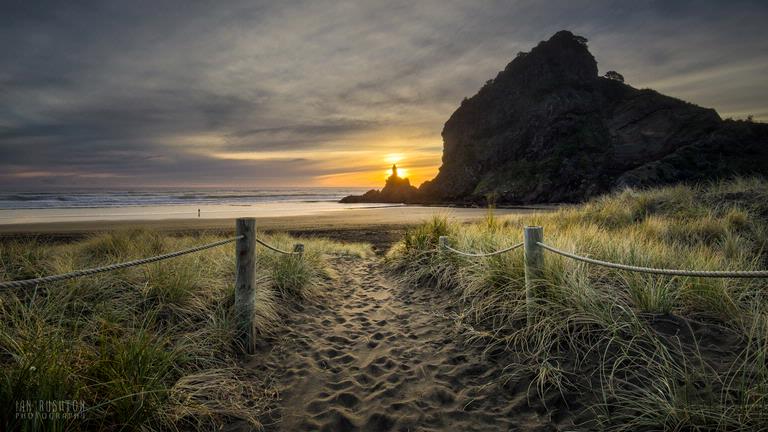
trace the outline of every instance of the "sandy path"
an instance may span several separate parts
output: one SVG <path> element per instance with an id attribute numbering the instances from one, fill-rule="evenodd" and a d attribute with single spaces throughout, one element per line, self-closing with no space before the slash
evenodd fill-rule
<path id="1" fill-rule="evenodd" d="M 281 396 L 281 405 L 269 430 L 289 431 L 314 430 L 343 432 L 354 430 L 377 431 L 400 430 L 404 431 L 551 430 L 545 419 L 528 408 L 525 392 L 512 392 L 498 385 L 500 368 L 485 361 L 477 350 L 460 344 L 454 334 L 452 321 L 440 315 L 441 303 L 432 290 L 411 291 L 397 288 L 382 271 L 380 259 L 337 258 L 333 264 L 340 275 L 338 285 L 322 305 L 306 307 L 290 319 L 284 337 L 286 348 L 255 356 L 252 367 L 268 367 L 276 372 Z"/>

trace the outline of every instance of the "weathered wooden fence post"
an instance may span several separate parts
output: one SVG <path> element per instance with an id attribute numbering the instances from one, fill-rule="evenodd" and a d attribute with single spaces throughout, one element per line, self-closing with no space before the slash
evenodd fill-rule
<path id="1" fill-rule="evenodd" d="M 543 250 L 537 243 L 543 241 L 543 228 L 539 226 L 526 226 L 524 229 L 524 261 L 527 316 L 527 321 L 530 326 L 533 322 L 537 299 L 541 294 L 541 287 L 543 276 L 544 261 Z"/>
<path id="2" fill-rule="evenodd" d="M 253 353 L 255 346 L 254 311 L 255 303 L 256 227 L 256 218 L 237 218 L 236 223 L 236 236 L 242 236 L 236 243 L 236 269 L 235 292 L 235 311 L 238 330 L 238 336 L 247 353 Z"/>

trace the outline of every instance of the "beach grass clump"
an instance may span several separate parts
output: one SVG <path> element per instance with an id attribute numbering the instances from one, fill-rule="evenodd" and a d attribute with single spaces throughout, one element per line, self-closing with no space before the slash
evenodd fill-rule
<path id="1" fill-rule="evenodd" d="M 223 246 L 142 266 L 29 288 L 5 289 L 0 294 L 0 430 L 212 430 L 236 420 L 257 428 L 276 396 L 268 381 L 240 367 L 237 326 L 233 318 L 235 266 L 234 245 Z M 37 277 L 161 254 L 223 239 L 220 235 L 205 234 L 174 236 L 144 229 L 100 234 L 72 243 L 46 243 L 37 239 L 0 242 L 0 281 Z M 263 335 L 275 332 L 291 305 L 320 296 L 334 276 L 329 266 L 328 254 L 361 256 L 369 253 L 370 246 L 341 244 L 321 239 L 295 239 L 285 235 L 259 235 L 265 241 L 290 251 L 293 243 L 305 243 L 304 256 L 284 256 L 262 249 L 257 253 L 256 331 Z M 75 407 L 77 415 L 19 418 L 19 402 L 67 401 Z"/>
<path id="2" fill-rule="evenodd" d="M 49 258 L 49 251 L 45 248 L 30 248 L 28 242 L 24 241 L 8 241 L 0 251 L 0 271 L 4 275 L 11 279 L 25 279 L 43 276 L 40 272 L 44 264 Z"/>
<path id="3" fill-rule="evenodd" d="M 272 285 L 283 298 L 296 298 L 309 299 L 318 295 L 316 288 L 320 286 L 322 281 L 329 276 L 325 267 L 319 264 L 324 260 L 324 253 L 322 249 L 312 248 L 299 255 L 264 254 L 260 259 L 265 261 L 264 263 L 270 270 L 269 275 Z M 284 235 L 276 235 L 271 237 L 272 241 L 277 248 L 291 252 L 295 243 L 294 239 Z"/>
<path id="4" fill-rule="evenodd" d="M 538 404 L 555 419 L 564 411 L 572 413 L 578 429 L 631 431 L 638 430 L 768 430 L 768 282 L 764 279 L 724 279 L 693 277 L 673 277 L 627 272 L 579 262 L 546 251 L 542 279 L 535 288 L 536 302 L 526 303 L 523 249 L 480 259 L 435 250 L 436 234 L 449 236 L 449 245 L 461 251 L 491 252 L 522 241 L 522 228 L 527 225 L 543 226 L 545 243 L 581 255 L 612 262 L 659 268 L 710 270 L 763 270 L 768 262 L 765 234 L 768 220 L 768 181 L 757 179 L 736 179 L 714 184 L 620 191 L 577 206 L 564 207 L 554 212 L 493 218 L 476 224 L 460 225 L 440 217 L 416 228 L 388 253 L 388 263 L 405 283 L 423 287 L 428 284 L 451 292 L 456 304 L 456 319 L 470 340 L 486 345 L 488 353 L 504 352 L 509 385 L 527 383 L 531 404 Z"/>
<path id="5" fill-rule="evenodd" d="M 91 399 L 105 401 L 92 407 L 103 424 L 127 427 L 153 417 L 154 413 L 159 411 L 167 399 L 167 383 L 175 381 L 182 372 L 178 367 L 180 347 L 174 347 L 168 338 L 140 328 L 121 335 L 123 329 L 116 329 L 116 334 L 105 333 L 99 335 L 97 352 L 92 353 L 92 360 L 87 367 L 87 376 L 94 382 L 89 390 Z"/>

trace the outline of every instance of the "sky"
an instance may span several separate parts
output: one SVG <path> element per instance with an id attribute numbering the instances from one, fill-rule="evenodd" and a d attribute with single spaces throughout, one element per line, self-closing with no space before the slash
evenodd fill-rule
<path id="1" fill-rule="evenodd" d="M 435 176 L 441 161 L 443 124 L 464 98 L 472 95 L 519 53 L 565 28 L 587 38 L 601 73 L 617 69 L 634 88 L 650 88 L 718 111 L 722 117 L 768 119 L 768 1 L 494 1 L 488 0 L 312 1 L 80 1 L 4 0 L 0 6 L 0 189 L 39 190 L 73 187 L 176 187 L 381 186 L 391 163 L 397 162 L 416 185 Z"/>

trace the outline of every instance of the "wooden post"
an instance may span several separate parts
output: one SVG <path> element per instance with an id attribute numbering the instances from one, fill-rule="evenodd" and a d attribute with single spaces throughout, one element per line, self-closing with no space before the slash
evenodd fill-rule
<path id="1" fill-rule="evenodd" d="M 304 251 L 304 244 L 298 243 L 300 244 L 295 244 L 294 247 L 293 252 L 298 254 L 299 255 L 303 255 Z"/>
<path id="2" fill-rule="evenodd" d="M 535 306 L 537 298 L 540 294 L 540 288 L 543 277 L 544 260 L 543 253 L 543 249 L 536 243 L 543 242 L 543 228 L 539 226 L 526 226 L 524 229 L 524 261 L 527 316 L 528 324 L 531 325 L 534 319 Z"/>
<path id="3" fill-rule="evenodd" d="M 255 218 L 238 218 L 236 222 L 236 236 L 244 236 L 236 241 L 236 269 L 235 292 L 235 317 L 238 328 L 238 336 L 247 354 L 255 351 L 255 331 L 254 324 L 255 288 L 256 240 L 256 223 Z"/>

